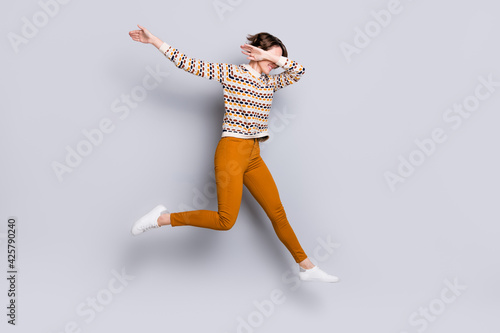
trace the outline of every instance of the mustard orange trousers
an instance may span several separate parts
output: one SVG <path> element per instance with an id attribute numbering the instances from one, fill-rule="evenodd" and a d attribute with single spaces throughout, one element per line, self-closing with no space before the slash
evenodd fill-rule
<path id="1" fill-rule="evenodd" d="M 303 261 L 307 256 L 301 246 L 286 216 L 284 208 L 280 199 L 278 189 L 270 172 L 260 155 L 259 139 L 249 139 L 230 137 L 221 137 L 216 149 L 214 159 L 215 176 L 217 191 L 218 211 L 204 210 L 199 210 L 171 213 L 170 218 L 172 227 L 188 225 L 219 230 L 230 230 L 236 222 L 242 197 L 243 185 L 245 185 L 253 196 L 262 207 L 269 218 L 278 237 L 289 251 L 297 263 Z"/>

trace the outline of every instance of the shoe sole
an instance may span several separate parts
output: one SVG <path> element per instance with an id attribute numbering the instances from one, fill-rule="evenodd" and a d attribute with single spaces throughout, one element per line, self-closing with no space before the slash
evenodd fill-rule
<path id="1" fill-rule="evenodd" d="M 340 280 L 338 277 L 336 281 L 325 281 L 321 279 L 313 278 L 304 278 L 299 275 L 299 279 L 302 281 L 315 282 L 321 282 L 332 283 L 336 283 L 340 281 Z"/>

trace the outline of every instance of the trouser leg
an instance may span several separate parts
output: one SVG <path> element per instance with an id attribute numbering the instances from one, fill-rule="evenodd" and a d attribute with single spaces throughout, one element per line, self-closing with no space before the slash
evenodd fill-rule
<path id="1" fill-rule="evenodd" d="M 170 218 L 172 227 L 186 225 L 213 229 L 218 230 L 229 230 L 234 224 L 237 218 L 241 202 L 243 185 L 243 174 L 248 165 L 251 150 L 247 148 L 252 146 L 253 140 L 238 139 L 229 137 L 222 137 L 217 146 L 214 158 L 215 177 L 217 190 L 218 211 L 204 210 L 198 210 L 183 212 L 171 213 Z"/>
<path id="2" fill-rule="evenodd" d="M 243 182 L 257 201 L 262 207 L 271 221 L 274 229 L 279 239 L 289 251 L 297 263 L 303 261 L 307 256 L 301 246 L 286 216 L 284 208 L 280 199 L 278 190 L 274 180 L 267 166 L 261 157 L 260 149 L 253 152 L 250 163 L 247 170 L 243 176 Z"/>

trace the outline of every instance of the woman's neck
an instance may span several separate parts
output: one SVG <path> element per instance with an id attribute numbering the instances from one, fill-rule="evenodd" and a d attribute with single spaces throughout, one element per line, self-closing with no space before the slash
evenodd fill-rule
<path id="1" fill-rule="evenodd" d="M 260 74 L 262 74 L 262 71 L 257 61 L 252 60 L 249 62 L 249 66 L 253 68 L 255 70 Z"/>

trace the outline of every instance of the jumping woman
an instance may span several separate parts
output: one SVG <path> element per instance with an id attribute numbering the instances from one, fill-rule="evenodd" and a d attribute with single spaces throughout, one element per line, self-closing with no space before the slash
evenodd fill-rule
<path id="1" fill-rule="evenodd" d="M 338 277 L 328 274 L 312 263 L 302 248 L 287 218 L 275 183 L 270 172 L 260 155 L 260 143 L 269 139 L 268 126 L 268 119 L 274 93 L 278 90 L 298 81 L 305 72 L 305 67 L 288 58 L 287 50 L 283 43 L 273 35 L 263 32 L 247 37 L 249 44 L 241 45 L 242 52 L 250 60 L 248 64 L 237 65 L 222 63 L 211 63 L 191 58 L 155 36 L 145 28 L 139 25 L 140 30 L 129 31 L 130 37 L 136 41 L 153 45 L 178 67 L 192 74 L 212 80 L 217 80 L 223 87 L 225 111 L 222 127 L 222 134 L 215 151 L 214 164 L 217 191 L 218 211 L 200 210 L 170 213 L 165 206 L 159 205 L 134 223 L 130 232 L 135 236 L 150 229 L 168 225 L 174 227 L 187 225 L 218 230 L 230 230 L 236 221 L 240 206 L 244 184 L 262 207 L 271 221 L 277 235 L 299 265 L 299 278 L 304 281 L 338 282 Z M 285 72 L 270 75 L 270 72 L 279 66 L 283 68 Z"/>

